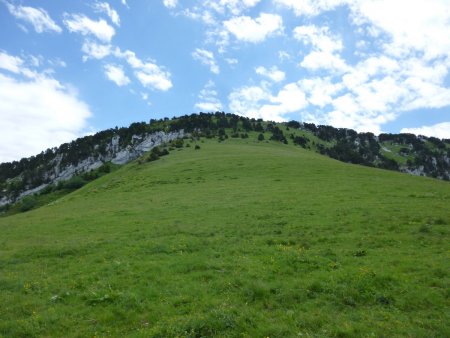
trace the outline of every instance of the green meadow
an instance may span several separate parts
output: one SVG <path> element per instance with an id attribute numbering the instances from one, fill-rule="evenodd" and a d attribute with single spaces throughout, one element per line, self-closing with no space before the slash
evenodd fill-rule
<path id="1" fill-rule="evenodd" d="M 450 183 L 432 179 L 343 163 L 293 145 L 256 140 L 256 134 L 247 139 L 190 141 L 191 146 L 173 150 L 156 161 L 135 161 L 37 209 L 0 219 L 0 337 L 384 337 L 450 337 L 449 268 Z"/>

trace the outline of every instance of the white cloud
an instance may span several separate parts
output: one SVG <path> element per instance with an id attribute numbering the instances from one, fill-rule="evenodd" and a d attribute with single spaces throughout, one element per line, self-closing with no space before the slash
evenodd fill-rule
<path id="1" fill-rule="evenodd" d="M 36 64 L 39 58 L 31 55 L 26 58 L 27 62 L 23 59 L 19 57 L 10 55 L 4 51 L 0 51 L 0 68 L 16 74 L 17 75 L 22 75 L 28 78 L 35 78 L 40 75 L 36 72 L 28 67 L 36 67 L 40 65 L 40 63 Z M 51 70 L 46 70 L 46 72 L 51 72 Z"/>
<path id="2" fill-rule="evenodd" d="M 303 60 L 299 65 L 312 71 L 327 69 L 325 70 L 340 71 L 340 72 L 348 70 L 348 67 L 345 62 L 338 53 L 343 49 L 343 44 L 341 38 L 335 35 L 332 35 L 328 27 L 319 27 L 312 25 L 307 26 L 300 26 L 295 28 L 293 32 L 294 38 L 302 42 L 307 46 L 311 46 L 312 50 L 309 54 L 305 56 Z"/>
<path id="3" fill-rule="evenodd" d="M 163 0 L 163 3 L 165 7 L 170 8 L 175 8 L 177 6 L 178 2 L 178 0 Z"/>
<path id="4" fill-rule="evenodd" d="M 286 60 L 290 60 L 291 58 L 290 54 L 288 52 L 284 51 L 279 51 L 278 53 L 278 57 L 281 62 L 284 62 Z"/>
<path id="5" fill-rule="evenodd" d="M 326 77 L 322 78 L 316 77 L 318 78 L 304 79 L 298 82 L 300 86 L 307 96 L 309 104 L 322 108 L 329 104 L 333 103 L 333 98 L 342 88 L 342 84 L 336 84 L 331 81 L 330 77 Z"/>
<path id="6" fill-rule="evenodd" d="M 200 61 L 202 64 L 207 65 L 210 69 L 211 72 L 215 74 L 219 74 L 220 73 L 220 69 L 216 62 L 213 52 L 204 49 L 196 48 L 196 50 L 192 53 L 192 57 L 196 60 Z"/>
<path id="7" fill-rule="evenodd" d="M 216 23 L 214 15 L 208 10 L 204 10 L 203 8 L 194 7 L 194 9 L 190 9 L 188 8 L 182 11 L 181 14 L 192 20 L 199 21 L 207 25 L 213 25 Z"/>
<path id="8" fill-rule="evenodd" d="M 246 42 L 257 43 L 264 41 L 269 36 L 283 31 L 283 25 L 281 16 L 272 14 L 262 13 L 256 19 L 246 16 L 235 17 L 223 23 L 228 32 L 234 35 L 238 40 Z"/>
<path id="9" fill-rule="evenodd" d="M 233 65 L 238 64 L 238 60 L 235 58 L 226 58 L 225 60 L 229 65 Z"/>
<path id="10" fill-rule="evenodd" d="M 222 111 L 223 106 L 219 99 L 217 98 L 218 94 L 216 90 L 215 91 L 215 86 L 214 82 L 210 80 L 200 92 L 198 97 L 199 101 L 195 104 L 194 108 L 204 112 L 211 112 Z"/>
<path id="11" fill-rule="evenodd" d="M 87 120 L 91 115 L 89 107 L 77 97 L 77 95 L 66 86 L 54 79 L 43 75 L 39 76 L 32 80 L 20 80 L 0 74 L 0 118 L 2 122 L 0 126 L 0 162 L 17 160 L 23 157 L 34 155 L 50 147 L 58 146 L 62 143 L 70 141 L 83 135 Z"/>
<path id="12" fill-rule="evenodd" d="M 170 80 L 170 74 L 161 70 L 156 64 L 146 63 L 142 70 L 136 71 L 135 74 L 139 81 L 146 87 L 151 87 L 162 91 L 166 91 L 172 87 L 172 84 Z"/>
<path id="13" fill-rule="evenodd" d="M 276 95 L 272 95 L 264 85 L 260 86 L 256 86 L 244 87 L 234 91 L 229 96 L 229 106 L 231 111 L 249 117 L 258 118 L 262 118 L 266 120 L 281 121 L 285 120 L 284 115 L 295 112 L 299 112 L 306 107 L 308 103 L 304 92 L 298 83 L 289 83 L 282 88 Z"/>
<path id="14" fill-rule="evenodd" d="M 122 67 L 120 66 L 115 65 L 111 64 L 108 64 L 104 66 L 104 68 L 105 74 L 109 80 L 113 81 L 118 86 L 124 86 L 130 83 L 130 80 L 125 74 Z"/>
<path id="15" fill-rule="evenodd" d="M 72 32 L 79 33 L 85 36 L 88 35 L 93 35 L 103 42 L 110 42 L 112 38 L 115 34 L 114 28 L 108 24 L 105 20 L 101 19 L 96 21 L 89 18 L 84 15 L 80 14 L 74 14 L 70 15 L 66 14 L 65 16 L 64 23 L 69 31 Z"/>
<path id="16" fill-rule="evenodd" d="M 109 3 L 105 2 L 98 2 L 94 3 L 93 7 L 96 11 L 105 13 L 111 20 L 116 26 L 120 26 L 120 18 L 116 10 L 115 10 L 111 7 Z"/>
<path id="17" fill-rule="evenodd" d="M 299 16 L 303 15 L 310 16 L 316 15 L 323 11 L 331 10 L 338 6 L 349 2 L 351 0 L 274 0 L 275 4 L 286 7 L 293 10 L 296 15 Z"/>
<path id="18" fill-rule="evenodd" d="M 387 34 L 388 38 L 385 42 L 384 48 L 389 54 L 397 56 L 408 55 L 415 52 L 423 52 L 425 58 L 429 60 L 436 57 L 445 56 L 450 56 L 450 39 L 448 39 L 448 33 L 450 30 L 450 13 L 448 0 L 429 0 L 425 1 L 415 0 L 398 0 L 394 1 L 386 0 L 378 0 L 376 1 L 355 1 L 351 6 L 354 23 L 358 25 L 368 24 L 378 30 Z"/>
<path id="19" fill-rule="evenodd" d="M 203 2 L 205 7 L 215 11 L 216 12 L 223 15 L 227 10 L 233 15 L 238 15 L 243 12 L 257 5 L 261 0 L 218 0 L 220 1 L 214 0 L 207 0 Z"/>
<path id="20" fill-rule="evenodd" d="M 450 139 L 450 122 L 444 122 L 429 126 L 424 126 L 417 128 L 405 128 L 401 129 L 401 133 L 412 133 L 418 135 L 423 135 L 425 136 L 441 138 Z"/>
<path id="21" fill-rule="evenodd" d="M 23 6 L 19 5 L 16 6 L 6 1 L 3 1 L 12 15 L 18 19 L 24 20 L 31 24 L 34 28 L 36 32 L 40 33 L 47 32 L 52 32 L 61 33 L 62 29 L 50 18 L 48 12 L 41 8 L 36 8 L 27 6 Z"/>
<path id="22" fill-rule="evenodd" d="M 343 44 L 341 38 L 337 36 L 332 35 L 328 27 L 318 27 L 314 25 L 310 25 L 308 26 L 299 26 L 294 29 L 293 34 L 294 38 L 302 42 L 306 45 L 311 45 L 315 50 L 320 51 L 331 53 L 342 50 Z"/>
<path id="23" fill-rule="evenodd" d="M 267 102 L 270 98 L 270 93 L 264 88 L 257 86 L 248 86 L 232 91 L 228 97 L 229 101 L 229 107 L 231 112 L 254 118 L 260 117 L 259 111 L 263 103 L 261 102 Z"/>
<path id="24" fill-rule="evenodd" d="M 143 86 L 163 91 L 167 91 L 172 87 L 172 83 L 170 79 L 171 75 L 170 72 L 166 71 L 161 67 L 157 65 L 154 61 L 150 61 L 144 62 L 138 58 L 134 52 L 127 50 L 125 52 L 121 52 L 117 47 L 113 55 L 120 58 L 124 58 L 127 62 L 135 71 L 134 73 Z"/>
<path id="25" fill-rule="evenodd" d="M 409 55 L 415 52 L 422 52 L 427 61 L 437 57 L 450 55 L 450 41 L 447 33 L 450 29 L 450 13 L 448 0 L 395 0 L 374 0 L 370 1 L 356 0 L 274 0 L 276 4 L 292 9 L 296 15 L 314 16 L 342 5 L 348 5 L 351 11 L 353 22 L 356 26 L 364 27 L 371 36 L 379 39 L 384 38 L 384 50 L 391 55 L 400 56 Z M 384 32 L 387 38 L 381 36 Z"/>
<path id="26" fill-rule="evenodd" d="M 260 66 L 255 69 L 256 73 L 260 75 L 268 78 L 274 82 L 280 82 L 284 80 L 285 78 L 285 73 L 277 68 L 276 66 L 271 67 L 270 69 L 266 69 L 265 67 Z"/>
<path id="27" fill-rule="evenodd" d="M 112 49 L 111 45 L 107 44 L 109 45 L 100 44 L 96 42 L 88 40 L 84 42 L 82 46 L 82 50 L 85 54 L 83 57 L 83 61 L 87 61 L 89 59 L 102 59 L 107 56 L 111 54 L 112 50 L 110 49 Z"/>
<path id="28" fill-rule="evenodd" d="M 345 71 L 349 69 L 344 60 L 339 56 L 335 55 L 331 53 L 318 51 L 314 51 L 309 54 L 305 56 L 303 60 L 299 65 L 303 67 L 313 71 L 324 69 L 335 71 Z"/>
<path id="29" fill-rule="evenodd" d="M 438 85 L 417 77 L 410 77 L 405 80 L 403 84 L 409 95 L 403 106 L 399 109 L 405 111 L 424 108 L 440 108 L 450 106 L 450 88 L 446 88 L 441 85 Z"/>
<path id="30" fill-rule="evenodd" d="M 22 65 L 24 61 L 20 58 L 15 56 L 12 56 L 4 52 L 0 51 L 0 69 L 4 69 L 17 74 L 21 72 L 20 71 Z"/>

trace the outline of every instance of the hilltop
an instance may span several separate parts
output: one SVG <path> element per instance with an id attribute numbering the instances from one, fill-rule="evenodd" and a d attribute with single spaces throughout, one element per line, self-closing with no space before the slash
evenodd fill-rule
<path id="1" fill-rule="evenodd" d="M 251 132 L 254 139 L 267 140 L 295 145 L 345 162 L 386 169 L 446 180 L 450 180 L 450 139 L 443 140 L 432 137 L 418 136 L 411 134 L 382 134 L 378 136 L 370 133 L 358 133 L 353 130 L 293 121 L 281 123 L 252 119 L 222 112 L 195 114 L 131 124 L 128 128 L 116 128 L 99 132 L 42 152 L 38 155 L 9 163 L 0 163 L 0 206 L 3 211 L 8 210 L 17 201 L 26 196 L 57 191 L 57 198 L 61 195 L 62 188 L 78 187 L 100 176 L 101 173 L 109 172 L 111 165 L 123 165 L 141 156 L 155 147 L 166 145 L 178 139 L 197 139 L 202 138 L 224 141 L 229 138 L 247 138 Z M 24 209 L 28 210 L 37 204 L 30 197 Z M 76 177 L 75 182 L 68 181 Z M 43 198 L 48 202 L 49 198 Z"/>
<path id="2" fill-rule="evenodd" d="M 241 130 L 236 138 L 226 129 L 227 134 L 209 138 L 205 130 L 191 130 L 186 126 L 175 125 L 174 130 L 205 133 L 206 136 L 172 140 L 122 166 L 105 170 L 99 178 L 41 208 L 0 219 L 0 303 L 0 336 L 54 336 L 211 337 L 386 336 L 445 337 L 450 335 L 448 312 L 448 240 L 450 184 L 445 181 L 341 162 L 294 144 L 289 134 L 309 135 L 306 130 L 275 124 L 272 131 Z M 271 139 L 276 126 L 282 131 L 289 144 Z M 316 134 L 307 145 L 324 144 Z M 260 122 L 264 129 L 270 128 L 267 123 Z"/>

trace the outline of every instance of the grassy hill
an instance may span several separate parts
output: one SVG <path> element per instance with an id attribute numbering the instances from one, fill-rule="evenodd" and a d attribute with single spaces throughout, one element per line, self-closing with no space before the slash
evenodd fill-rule
<path id="1" fill-rule="evenodd" d="M 96 180 L 78 190 L 36 210 L 0 219 L 0 336 L 98 337 L 109 336 L 160 337 L 308 337 L 383 336 L 450 337 L 449 313 L 448 230 L 450 222 L 450 183 L 442 181 L 342 163 L 296 146 L 272 142 L 258 142 L 253 134 L 249 139 L 230 139 L 220 143 L 213 139 L 176 150 L 154 162 L 134 162 Z"/>

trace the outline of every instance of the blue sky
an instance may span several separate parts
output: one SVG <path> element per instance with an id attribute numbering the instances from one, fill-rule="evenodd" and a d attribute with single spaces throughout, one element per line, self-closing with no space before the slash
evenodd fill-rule
<path id="1" fill-rule="evenodd" d="M 276 121 L 292 119 L 374 132 L 406 132 L 450 138 L 450 1 L 444 0 L 192 0 L 118 0 L 102 1 L 0 0 L 0 161 L 9 161 L 32 155 L 80 136 L 116 126 L 126 126 L 133 122 L 217 110 Z"/>

